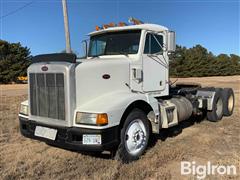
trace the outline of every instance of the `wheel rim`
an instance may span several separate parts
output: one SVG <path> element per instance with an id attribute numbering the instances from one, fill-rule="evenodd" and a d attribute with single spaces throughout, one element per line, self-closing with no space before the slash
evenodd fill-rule
<path id="1" fill-rule="evenodd" d="M 221 117 L 223 110 L 223 102 L 221 98 L 220 97 L 217 101 L 216 106 L 216 113 L 218 117 Z"/>
<path id="2" fill-rule="evenodd" d="M 231 112 L 233 108 L 234 104 L 233 95 L 231 95 L 228 100 L 228 111 Z"/>
<path id="3" fill-rule="evenodd" d="M 136 119 L 129 124 L 127 129 L 125 133 L 125 145 L 127 150 L 130 154 L 135 155 L 142 151 L 144 148 L 146 144 L 146 128 L 142 121 L 140 119 Z"/>

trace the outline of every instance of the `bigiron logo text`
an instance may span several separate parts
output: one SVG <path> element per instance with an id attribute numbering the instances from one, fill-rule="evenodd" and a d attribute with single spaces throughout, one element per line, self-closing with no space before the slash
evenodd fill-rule
<path id="1" fill-rule="evenodd" d="M 236 166 L 232 165 L 215 165 L 210 163 L 212 162 L 208 161 L 207 164 L 203 165 L 196 164 L 195 160 L 191 162 L 187 161 L 182 161 L 181 164 L 181 175 L 197 175 L 195 176 L 199 179 L 203 179 L 208 175 L 235 175 L 237 174 L 236 170 L 237 172 Z"/>

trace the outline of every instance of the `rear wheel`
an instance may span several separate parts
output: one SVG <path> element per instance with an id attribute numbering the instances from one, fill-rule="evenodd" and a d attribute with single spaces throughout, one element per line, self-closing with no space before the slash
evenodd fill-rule
<path id="1" fill-rule="evenodd" d="M 207 119 L 210 121 L 216 122 L 222 119 L 223 115 L 223 102 L 222 91 L 223 90 L 219 89 L 214 90 L 216 91 L 213 101 L 212 108 L 212 110 L 207 112 Z"/>
<path id="2" fill-rule="evenodd" d="M 128 116 L 124 123 L 122 130 L 121 128 L 120 140 L 121 140 L 120 144 L 116 153 L 116 159 L 126 163 L 139 159 L 139 157 L 143 154 L 147 147 L 149 138 L 149 123 L 147 117 L 145 113 L 139 109 L 134 109 Z"/>
<path id="3" fill-rule="evenodd" d="M 226 116 L 231 116 L 232 114 L 233 113 L 235 100 L 233 90 L 230 88 L 224 88 L 222 92 L 223 100 L 223 115 Z"/>

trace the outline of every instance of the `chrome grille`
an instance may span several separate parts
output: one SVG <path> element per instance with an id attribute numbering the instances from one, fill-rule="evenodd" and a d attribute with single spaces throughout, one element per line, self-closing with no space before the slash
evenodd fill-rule
<path id="1" fill-rule="evenodd" d="M 65 120 L 65 103 L 64 82 L 64 77 L 63 73 L 30 73 L 29 75 L 30 93 L 30 103 L 31 115 L 45 117 L 62 120 Z"/>

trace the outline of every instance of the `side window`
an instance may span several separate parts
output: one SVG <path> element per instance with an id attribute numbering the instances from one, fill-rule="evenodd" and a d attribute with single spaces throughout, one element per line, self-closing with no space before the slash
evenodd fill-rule
<path id="1" fill-rule="evenodd" d="M 151 37 L 151 54 L 153 54 L 158 53 L 162 51 L 163 43 L 163 37 L 160 35 L 156 35 L 152 34 Z"/>
<path id="2" fill-rule="evenodd" d="M 150 48 L 151 38 L 151 34 L 147 33 L 145 41 L 144 54 L 150 54 Z"/>
<path id="3" fill-rule="evenodd" d="M 163 42 L 163 37 L 162 35 L 152 34 L 148 33 L 146 37 L 145 43 L 144 54 L 153 54 L 157 53 L 162 52 Z"/>

